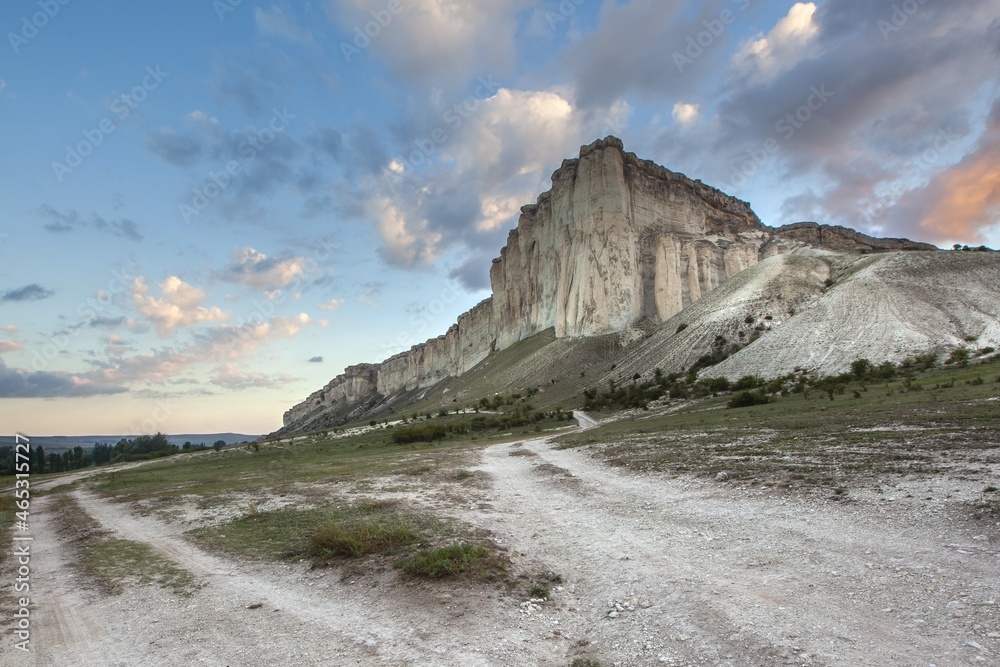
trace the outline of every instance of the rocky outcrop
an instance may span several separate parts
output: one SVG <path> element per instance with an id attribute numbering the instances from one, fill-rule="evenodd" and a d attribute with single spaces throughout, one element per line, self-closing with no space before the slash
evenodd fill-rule
<path id="1" fill-rule="evenodd" d="M 498 347 L 503 348 L 552 326 L 558 336 L 590 336 L 621 331 L 641 318 L 660 323 L 725 280 L 757 262 L 761 245 L 768 239 L 767 229 L 747 204 L 706 185 L 624 152 L 619 139 L 609 138 L 582 149 L 578 160 L 567 160 L 552 176 L 553 188 L 540 196 L 535 204 L 523 207 L 519 221 L 491 269 L 492 299 Z"/>
<path id="2" fill-rule="evenodd" d="M 938 250 L 937 246 L 898 238 L 875 238 L 842 226 L 821 225 L 815 222 L 798 222 L 773 229 L 773 242 L 786 244 L 792 242 L 811 247 L 844 252 L 928 251 Z"/>
<path id="3" fill-rule="evenodd" d="M 808 246 L 838 251 L 882 251 L 924 246 L 896 239 L 875 239 L 845 228 L 799 223 L 775 229 L 763 225 L 748 203 L 625 151 L 619 138 L 609 137 L 582 148 L 577 159 L 566 160 L 552 176 L 552 189 L 521 209 L 520 219 L 490 270 L 492 296 L 468 311 L 445 334 L 377 364 L 356 365 L 283 415 L 286 428 L 304 429 L 319 414 L 368 400 L 373 396 L 387 397 L 461 375 L 495 352 L 552 327 L 557 337 L 584 337 L 620 332 L 640 321 L 656 324 L 666 320 L 760 260 Z"/>

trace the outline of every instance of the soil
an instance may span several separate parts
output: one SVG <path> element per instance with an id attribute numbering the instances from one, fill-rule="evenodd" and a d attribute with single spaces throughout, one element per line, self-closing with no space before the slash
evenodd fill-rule
<path id="1" fill-rule="evenodd" d="M 852 502 L 793 495 L 692 476 L 671 477 L 612 468 L 597 462 L 587 449 L 559 450 L 546 438 L 484 447 L 473 467 L 476 483 L 447 505 L 429 489 L 368 486 L 366 493 L 433 504 L 436 511 L 490 531 L 511 557 L 513 572 L 534 575 L 544 571 L 559 575 L 548 599 L 530 599 L 522 590 L 489 583 L 418 583 L 402 579 L 390 566 L 311 569 L 308 563 L 251 563 L 209 553 L 184 540 L 190 524 L 101 498 L 83 489 L 72 492 L 88 513 L 117 536 L 144 542 L 193 573 L 201 587 L 188 598 L 155 586 L 129 586 L 120 596 L 107 596 L 70 563 L 73 547 L 56 527 L 60 495 L 42 496 L 32 503 L 32 653 L 4 649 L 0 664 L 44 667 L 238 665 L 559 665 L 568 667 L 575 658 L 596 660 L 602 665 L 1000 665 L 1000 531 L 995 521 L 975 521 L 967 507 L 973 491 L 950 479 L 934 482 L 935 503 L 911 496 L 926 481 L 901 479 L 897 494 L 861 496 Z M 583 427 L 594 422 L 578 414 Z"/>

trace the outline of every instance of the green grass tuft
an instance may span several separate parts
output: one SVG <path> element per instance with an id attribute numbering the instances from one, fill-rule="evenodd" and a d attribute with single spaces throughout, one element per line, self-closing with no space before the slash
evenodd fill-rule
<path id="1" fill-rule="evenodd" d="M 506 569 L 502 560 L 488 547 L 464 542 L 429 550 L 422 550 L 412 557 L 398 564 L 404 572 L 412 576 L 436 579 L 461 576 L 472 576 L 490 579 Z"/>
<path id="2" fill-rule="evenodd" d="M 404 519 L 377 517 L 375 518 L 361 518 L 345 521 L 331 520 L 321 526 L 309 539 L 309 556 L 324 559 L 336 556 L 356 558 L 373 554 L 390 555 L 403 547 L 418 541 L 420 537 L 411 524 Z"/>

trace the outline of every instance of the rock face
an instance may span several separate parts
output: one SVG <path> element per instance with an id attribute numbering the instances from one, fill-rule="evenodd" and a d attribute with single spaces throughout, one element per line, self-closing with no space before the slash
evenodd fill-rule
<path id="1" fill-rule="evenodd" d="M 799 223 L 775 229 L 763 225 L 748 203 L 624 151 L 620 139 L 609 137 L 582 148 L 578 159 L 566 160 L 552 176 L 552 189 L 521 209 L 520 219 L 490 271 L 492 296 L 461 316 L 445 334 L 377 364 L 353 366 L 284 415 L 285 427 L 305 427 L 317 414 L 437 383 L 468 371 L 491 353 L 552 327 L 557 337 L 583 337 L 619 332 L 642 320 L 656 324 L 666 320 L 734 276 L 765 258 L 807 246 L 839 251 L 875 251 L 934 248 L 897 239 L 875 239 L 845 228 Z"/>
<path id="2" fill-rule="evenodd" d="M 806 246 L 844 252 L 865 251 L 885 251 L 938 250 L 937 246 L 895 238 L 875 238 L 845 227 L 823 225 L 813 222 L 798 222 L 774 229 L 774 239 L 784 242 L 797 242 Z"/>

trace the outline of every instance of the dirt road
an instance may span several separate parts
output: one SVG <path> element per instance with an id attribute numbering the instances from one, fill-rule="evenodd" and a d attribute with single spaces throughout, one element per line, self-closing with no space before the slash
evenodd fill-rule
<path id="1" fill-rule="evenodd" d="M 51 520 L 60 496 L 39 497 L 35 505 L 33 653 L 26 657 L 4 649 L 1 664 L 49 666 L 169 665 L 569 665 L 574 657 L 591 657 L 606 665 L 1000 665 L 1000 549 L 996 528 L 957 519 L 946 504 L 928 509 L 902 498 L 865 498 L 853 503 L 775 496 L 705 480 L 636 474 L 597 464 L 585 450 L 558 451 L 541 439 L 484 448 L 476 468 L 490 480 L 465 503 L 436 509 L 492 531 L 522 572 L 553 571 L 563 578 L 545 603 L 508 596 L 498 587 L 459 588 L 401 582 L 392 570 L 362 573 L 331 569 L 309 570 L 306 564 L 261 564 L 229 561 L 192 546 L 182 536 L 185 526 L 131 513 L 128 507 L 75 491 L 86 512 L 121 537 L 148 543 L 163 556 L 190 570 L 204 587 L 187 599 L 156 587 L 132 587 L 112 598 L 87 587 L 64 559 L 67 547 Z M 384 496 L 407 495 L 399 486 Z"/>

